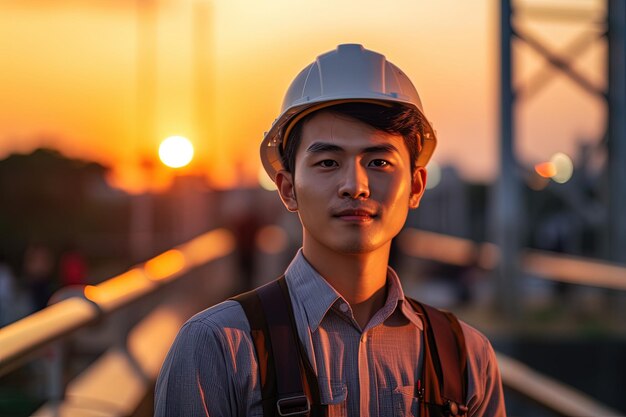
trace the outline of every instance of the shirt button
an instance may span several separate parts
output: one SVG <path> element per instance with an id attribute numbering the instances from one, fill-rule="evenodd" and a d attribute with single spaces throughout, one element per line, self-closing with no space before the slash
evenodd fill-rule
<path id="1" fill-rule="evenodd" d="M 349 308 L 348 304 L 344 303 L 343 302 L 340 306 L 340 310 L 345 313 L 348 312 Z"/>
<path id="2" fill-rule="evenodd" d="M 360 341 L 362 342 L 360 343 L 364 343 L 367 342 L 367 335 L 365 334 L 364 333 L 361 337 Z"/>

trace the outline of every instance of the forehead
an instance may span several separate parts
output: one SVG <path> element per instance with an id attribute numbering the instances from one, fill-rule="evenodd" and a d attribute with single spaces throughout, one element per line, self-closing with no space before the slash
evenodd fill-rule
<path id="1" fill-rule="evenodd" d="M 331 143 L 342 147 L 347 150 L 353 150 L 357 151 L 362 148 L 366 148 L 374 145 L 393 144 L 399 151 L 408 153 L 402 136 L 398 134 L 391 134 L 377 129 L 365 123 L 351 117 L 344 115 L 322 110 L 316 113 L 308 120 L 304 124 L 302 128 L 301 142 L 299 146 L 299 150 L 306 149 L 313 143 L 318 142 Z"/>

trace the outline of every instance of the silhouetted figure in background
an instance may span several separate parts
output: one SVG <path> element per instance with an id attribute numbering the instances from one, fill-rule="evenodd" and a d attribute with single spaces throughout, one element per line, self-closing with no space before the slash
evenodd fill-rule
<path id="1" fill-rule="evenodd" d="M 227 220 L 227 226 L 234 234 L 236 241 L 236 249 L 235 254 L 241 279 L 240 284 L 242 289 L 246 290 L 252 288 L 254 279 L 255 267 L 256 235 L 260 227 L 260 221 L 257 215 L 253 193 L 249 190 L 241 189 L 230 193 L 225 201 L 224 210 Z"/>
<path id="2" fill-rule="evenodd" d="M 14 300 L 16 299 L 17 289 L 14 275 L 9 266 L 0 258 L 0 327 L 7 325 L 13 321 L 14 313 Z"/>
<path id="3" fill-rule="evenodd" d="M 32 244 L 27 247 L 24 253 L 22 275 L 23 282 L 27 287 L 31 297 L 33 310 L 37 311 L 46 307 L 54 289 L 54 258 L 52 252 L 48 246 L 41 244 Z"/>
<path id="4" fill-rule="evenodd" d="M 83 255 L 74 245 L 70 245 L 67 250 L 63 252 L 59 260 L 59 277 L 61 286 L 80 285 L 86 285 L 87 265 Z"/>

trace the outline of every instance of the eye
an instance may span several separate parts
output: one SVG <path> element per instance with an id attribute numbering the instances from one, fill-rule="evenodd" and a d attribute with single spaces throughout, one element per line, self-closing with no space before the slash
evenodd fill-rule
<path id="1" fill-rule="evenodd" d="M 319 162 L 316 164 L 324 168 L 329 168 L 333 167 L 338 166 L 337 162 L 333 160 L 327 159 Z"/>
<path id="2" fill-rule="evenodd" d="M 375 159 L 371 161 L 370 161 L 369 165 L 375 167 L 379 168 L 383 168 L 391 165 L 390 164 L 388 161 L 381 159 Z"/>

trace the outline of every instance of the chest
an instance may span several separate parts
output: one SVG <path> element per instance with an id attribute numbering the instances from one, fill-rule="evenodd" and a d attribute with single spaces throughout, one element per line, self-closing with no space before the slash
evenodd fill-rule
<path id="1" fill-rule="evenodd" d="M 411 410 L 417 407 L 415 388 L 421 372 L 422 360 L 422 333 L 420 329 L 401 317 L 391 317 L 383 323 L 363 332 L 339 314 L 328 313 L 317 329 L 309 333 L 308 348 L 309 357 L 317 374 L 321 400 L 330 406 L 331 415 L 390 415 L 412 415 Z"/>

